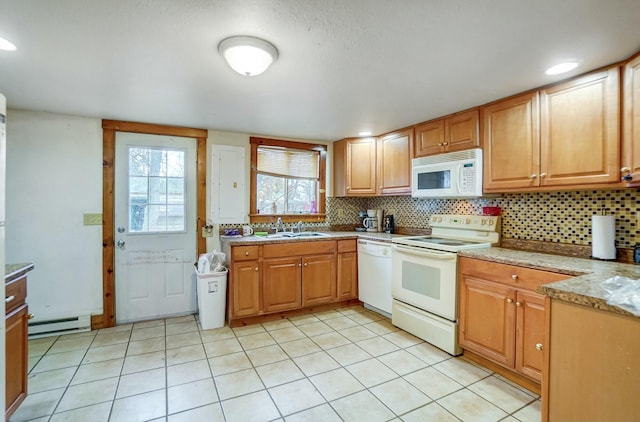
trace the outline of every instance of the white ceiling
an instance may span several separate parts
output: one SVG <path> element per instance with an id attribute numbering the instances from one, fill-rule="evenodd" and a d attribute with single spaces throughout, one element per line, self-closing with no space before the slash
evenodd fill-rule
<path id="1" fill-rule="evenodd" d="M 94 117 L 244 132 L 263 135 L 333 141 L 367 129 L 380 134 L 562 79 L 568 76 L 546 77 L 544 69 L 565 59 L 577 59 L 583 62 L 569 77 L 626 58 L 640 49 L 640 0 L 157 0 L 0 0 L 0 35 L 18 45 L 17 52 L 0 52 L 0 91 L 6 95 L 9 107 Z M 232 71 L 217 52 L 218 41 L 232 35 L 254 35 L 272 42 L 279 50 L 279 60 L 261 76 L 246 78 Z"/>

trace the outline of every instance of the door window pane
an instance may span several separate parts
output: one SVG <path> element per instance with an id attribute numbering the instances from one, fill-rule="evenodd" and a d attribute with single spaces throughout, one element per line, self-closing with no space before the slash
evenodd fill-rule
<path id="1" fill-rule="evenodd" d="M 176 149 L 148 148 L 136 146 L 128 148 L 129 164 L 129 208 L 129 231 L 138 233 L 157 232 L 180 232 L 185 231 L 185 151 Z"/>

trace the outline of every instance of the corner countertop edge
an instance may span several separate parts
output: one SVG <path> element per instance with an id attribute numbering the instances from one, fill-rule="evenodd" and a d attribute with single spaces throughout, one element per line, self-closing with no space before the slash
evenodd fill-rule
<path id="1" fill-rule="evenodd" d="M 5 265 L 5 283 L 8 283 L 23 276 L 23 275 L 27 273 L 35 268 L 33 263 L 13 263 Z"/>

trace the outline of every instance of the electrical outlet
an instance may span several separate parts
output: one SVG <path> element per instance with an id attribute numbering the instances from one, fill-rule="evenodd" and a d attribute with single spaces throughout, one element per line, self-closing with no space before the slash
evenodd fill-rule
<path id="1" fill-rule="evenodd" d="M 213 227 L 211 226 L 204 226 L 206 227 L 202 227 L 202 237 L 213 237 Z"/>
<path id="2" fill-rule="evenodd" d="M 83 214 L 83 223 L 85 226 L 94 225 L 102 225 L 103 223 L 102 214 Z"/>
<path id="3" fill-rule="evenodd" d="M 337 209 L 337 214 L 338 218 L 344 218 L 344 209 L 340 208 Z"/>

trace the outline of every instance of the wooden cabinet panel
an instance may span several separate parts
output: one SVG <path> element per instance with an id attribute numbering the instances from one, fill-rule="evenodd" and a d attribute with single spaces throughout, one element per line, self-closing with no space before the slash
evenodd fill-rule
<path id="1" fill-rule="evenodd" d="M 335 255 L 334 254 L 307 256 L 302 259 L 302 287 L 303 291 L 302 302 L 302 306 L 308 306 L 332 302 L 336 297 L 336 274 Z"/>
<path id="2" fill-rule="evenodd" d="M 640 186 L 640 54 L 626 64 L 624 70 L 624 84 L 623 123 L 623 155 L 621 171 L 623 176 L 631 176 L 631 185 L 636 186 Z"/>
<path id="3" fill-rule="evenodd" d="M 506 366 L 513 367 L 515 358 L 515 308 L 514 304 L 516 297 L 516 291 L 509 287 L 475 278 L 466 274 L 462 274 L 460 298 L 460 345 Z"/>
<path id="4" fill-rule="evenodd" d="M 516 349 L 515 366 L 516 370 L 539 382 L 541 381 L 541 374 L 543 362 L 543 348 L 545 328 L 545 297 L 536 293 L 530 292 L 518 291 L 516 297 L 517 312 L 516 343 Z"/>
<path id="5" fill-rule="evenodd" d="M 250 260 L 257 260 L 259 257 L 259 246 L 233 246 L 232 249 L 232 257 L 231 257 L 233 261 Z"/>
<path id="6" fill-rule="evenodd" d="M 637 421 L 640 414 L 640 402 L 638 396 L 640 382 L 640 318 L 616 314 L 554 299 L 547 301 L 550 326 L 548 345 L 545 347 L 548 365 L 543 376 L 543 393 L 542 420 L 570 422 L 577 421 Z"/>
<path id="7" fill-rule="evenodd" d="M 263 308 L 265 312 L 269 312 L 280 311 L 299 308 L 301 305 L 301 284 L 300 280 L 301 270 L 301 266 L 300 258 L 280 258 L 276 259 L 265 259 L 263 262 Z"/>
<path id="8" fill-rule="evenodd" d="M 547 88 L 540 91 L 541 151 L 539 182 L 541 186 L 583 185 L 588 184 L 618 182 L 620 178 L 619 145 L 619 68 L 615 67 Z"/>
<path id="9" fill-rule="evenodd" d="M 337 243 L 337 252 L 339 253 L 350 252 L 356 252 L 357 250 L 357 239 L 348 239 L 346 240 L 338 240 Z"/>
<path id="10" fill-rule="evenodd" d="M 348 139 L 346 142 L 346 196 L 357 195 L 375 195 L 377 190 L 376 177 L 376 157 L 377 151 L 376 138 L 361 138 L 357 139 Z"/>
<path id="11" fill-rule="evenodd" d="M 261 265 L 259 261 L 241 261 L 232 264 L 232 272 L 231 276 L 233 289 L 232 290 L 232 304 L 233 302 L 232 316 L 238 317 L 258 315 L 261 313 L 260 298 L 260 269 Z"/>
<path id="12" fill-rule="evenodd" d="M 415 133 L 414 156 L 418 157 L 437 154 L 443 152 L 443 145 L 445 137 L 445 126 L 443 118 L 435 121 L 426 122 L 415 126 Z"/>
<path id="13" fill-rule="evenodd" d="M 347 252 L 338 254 L 337 263 L 337 300 L 344 300 L 358 297 L 357 261 L 357 252 Z"/>
<path id="14" fill-rule="evenodd" d="M 25 303 L 27 294 L 27 280 L 26 276 L 23 276 L 14 280 L 13 280 L 5 285 L 5 314 L 8 314 Z"/>
<path id="15" fill-rule="evenodd" d="M 263 258 L 287 257 L 316 254 L 320 254 L 335 253 L 337 245 L 336 240 L 322 240 L 324 241 L 301 242 L 292 242 L 277 244 L 269 244 L 263 246 Z"/>
<path id="16" fill-rule="evenodd" d="M 27 356 L 28 316 L 28 308 L 24 301 L 22 305 L 6 316 L 5 322 L 6 326 L 5 338 L 6 344 L 6 416 L 11 415 L 25 398 L 27 393 L 27 365 L 28 361 Z"/>
<path id="17" fill-rule="evenodd" d="M 500 264 L 493 262 L 475 259 L 471 260 L 463 258 L 465 263 L 464 267 L 466 272 L 483 279 L 507 285 L 514 288 L 535 291 L 539 285 L 562 280 L 569 276 L 562 274 L 505 264 Z"/>
<path id="18" fill-rule="evenodd" d="M 449 118 L 445 119 L 445 133 L 446 151 L 449 152 L 464 150 L 480 146 L 479 135 L 479 111 L 476 109 L 466 112 L 457 114 Z"/>
<path id="19" fill-rule="evenodd" d="M 518 96 L 483 107 L 481 111 L 483 124 L 484 191 L 498 191 L 519 188 L 525 188 L 537 186 L 537 175 L 539 167 L 539 154 L 540 148 L 538 92 Z"/>
<path id="20" fill-rule="evenodd" d="M 378 188 L 377 193 L 381 195 L 388 195 L 411 194 L 411 164 L 413 141 L 413 129 L 405 130 L 385 135 L 378 139 Z"/>

